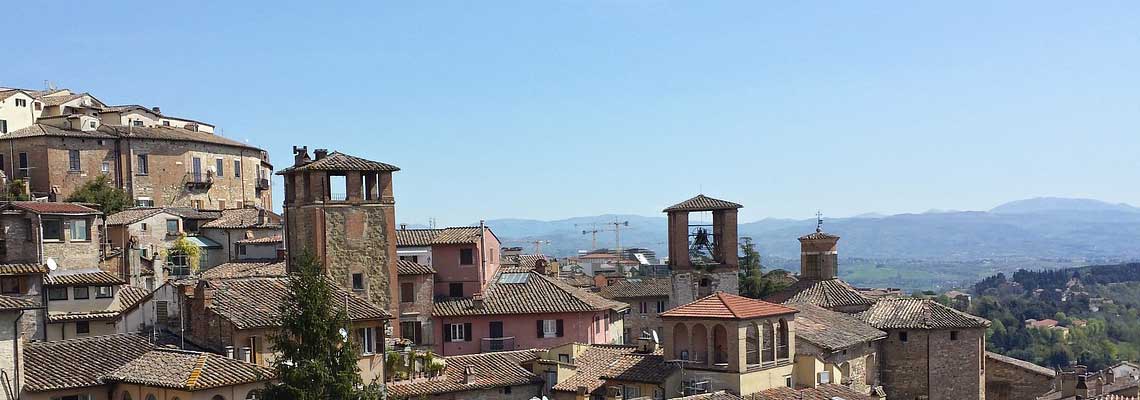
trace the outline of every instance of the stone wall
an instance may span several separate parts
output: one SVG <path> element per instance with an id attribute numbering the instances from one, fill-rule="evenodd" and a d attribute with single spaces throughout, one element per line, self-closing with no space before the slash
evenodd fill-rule
<path id="1" fill-rule="evenodd" d="M 657 310 L 657 302 L 661 301 L 665 302 L 666 311 L 669 307 L 669 297 L 652 297 L 648 298 L 615 298 L 614 300 L 630 304 L 630 309 L 624 318 L 624 328 L 630 333 L 624 336 L 625 344 L 636 344 L 641 332 L 651 330 L 657 331 L 662 344 L 666 339 L 662 321 Z M 641 313 L 640 306 L 642 302 L 646 302 L 646 313 Z"/>
<path id="2" fill-rule="evenodd" d="M 1033 400 L 1051 390 L 1054 377 L 991 357 L 987 357 L 986 372 L 986 400 Z"/>
<path id="3" fill-rule="evenodd" d="M 945 400 L 983 399 L 985 395 L 984 344 L 984 329 L 964 329 L 955 331 L 949 330 L 888 330 L 889 336 L 880 343 L 881 379 L 889 398 Z M 907 335 L 907 342 L 901 342 L 900 336 L 904 331 Z M 957 340 L 951 340 L 951 332 L 957 332 Z"/>
<path id="4" fill-rule="evenodd" d="M 672 274 L 672 293 L 669 308 L 680 306 L 719 291 L 723 291 L 734 295 L 739 293 L 739 277 L 736 271 L 711 272 L 693 269 L 691 270 L 674 270 Z M 701 282 L 707 278 L 708 286 L 702 286 Z"/>
<path id="5" fill-rule="evenodd" d="M 422 335 L 418 345 L 430 346 L 434 344 L 432 318 L 431 314 L 433 309 L 434 300 L 433 291 L 433 276 L 428 274 L 422 275 L 399 275 L 398 279 L 400 283 L 401 294 L 406 283 L 412 284 L 414 289 L 413 302 L 405 302 L 401 300 L 399 305 L 400 311 L 399 322 L 420 322 Z"/>

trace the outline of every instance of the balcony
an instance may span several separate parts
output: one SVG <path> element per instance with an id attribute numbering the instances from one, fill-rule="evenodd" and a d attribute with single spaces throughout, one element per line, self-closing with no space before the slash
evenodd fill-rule
<path id="1" fill-rule="evenodd" d="M 256 185 L 256 189 L 259 190 L 266 190 L 270 189 L 270 184 L 269 179 L 265 178 L 259 178 L 257 181 Z"/>
<path id="2" fill-rule="evenodd" d="M 490 352 L 514 350 L 515 346 L 515 337 L 499 337 L 497 338 L 485 338 L 481 339 L 481 352 Z"/>
<path id="3" fill-rule="evenodd" d="M 214 173 L 210 171 L 203 172 L 196 172 L 187 173 L 184 181 L 186 186 L 196 188 L 207 188 L 213 185 Z"/>

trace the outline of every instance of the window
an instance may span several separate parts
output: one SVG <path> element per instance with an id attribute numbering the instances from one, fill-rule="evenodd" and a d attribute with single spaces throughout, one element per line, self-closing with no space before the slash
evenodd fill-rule
<path id="1" fill-rule="evenodd" d="M 414 343 L 418 344 L 422 344 L 422 323 L 418 321 L 406 321 L 400 323 L 401 329 L 401 337 L 410 340 Z"/>
<path id="2" fill-rule="evenodd" d="M 20 294 L 20 278 L 16 277 L 8 276 L 0 278 L 0 293 L 5 294 Z"/>
<path id="3" fill-rule="evenodd" d="M 105 174 L 109 173 L 110 167 L 110 163 L 107 161 L 103 161 L 101 164 L 101 172 Z"/>
<path id="4" fill-rule="evenodd" d="M 367 355 L 375 354 L 376 347 L 375 328 L 370 327 L 366 328 L 357 328 L 357 335 L 360 342 L 360 346 L 362 354 Z"/>
<path id="5" fill-rule="evenodd" d="M 89 230 L 87 224 L 87 220 L 72 220 L 70 225 L 70 229 L 71 241 L 85 241 L 89 240 Z"/>
<path id="6" fill-rule="evenodd" d="M 243 256 L 247 254 L 247 246 L 242 244 L 238 244 L 237 246 L 238 250 L 238 254 Z"/>
<path id="7" fill-rule="evenodd" d="M 226 209 L 226 202 L 224 199 L 221 199 L 217 200 L 218 204 L 218 208 L 222 210 Z"/>
<path id="8" fill-rule="evenodd" d="M 143 121 L 139 120 L 132 120 L 132 126 L 138 127 L 142 127 L 143 125 Z"/>
<path id="9" fill-rule="evenodd" d="M 953 340 L 958 340 L 958 331 L 951 331 L 950 334 L 950 340 L 955 341 Z"/>
<path id="10" fill-rule="evenodd" d="M 18 154 L 18 163 L 19 167 L 18 176 L 26 179 L 29 175 L 29 166 L 28 155 L 25 151 Z"/>
<path id="11" fill-rule="evenodd" d="M 546 338 L 559 337 L 558 333 L 557 324 L 558 320 L 540 320 L 541 334 L 541 338 Z"/>
<path id="12" fill-rule="evenodd" d="M 414 283 L 412 282 L 404 282 L 400 284 L 400 296 L 401 302 L 410 303 L 415 302 Z"/>
<path id="13" fill-rule="evenodd" d="M 595 316 L 594 318 L 594 322 L 595 334 L 600 333 L 601 331 L 601 320 L 599 317 Z"/>
<path id="14" fill-rule="evenodd" d="M 81 169 L 80 160 L 80 154 L 79 150 L 69 150 L 69 171 L 78 171 Z"/>
<path id="15" fill-rule="evenodd" d="M 457 342 L 466 341 L 466 324 L 451 324 L 446 327 L 449 327 L 449 341 L 453 342 Z"/>
<path id="16" fill-rule="evenodd" d="M 8 133 L 7 126 L 7 121 L 5 120 L 0 120 L 0 133 Z"/>
<path id="17" fill-rule="evenodd" d="M 137 163 L 136 168 L 137 174 L 142 175 L 147 175 L 149 172 L 149 162 L 147 154 L 137 154 Z"/>
<path id="18" fill-rule="evenodd" d="M 62 220 L 43 220 L 42 223 L 43 229 L 42 236 L 44 240 L 51 240 L 58 241 L 63 239 L 62 234 Z"/>
<path id="19" fill-rule="evenodd" d="M 179 233 L 179 219 L 166 219 L 166 228 L 167 234 L 174 235 Z"/>
<path id="20" fill-rule="evenodd" d="M 641 397 L 640 388 L 641 387 L 628 385 L 623 385 L 624 399 L 631 399 Z"/>
<path id="21" fill-rule="evenodd" d="M 216 161 L 216 174 L 219 178 L 224 176 L 224 160 L 221 158 L 217 158 Z"/>
<path id="22" fill-rule="evenodd" d="M 141 231 L 145 231 L 144 232 L 148 230 L 148 224 L 144 222 L 140 224 L 140 227 Z M 144 252 L 143 254 L 145 258 L 145 251 L 146 249 L 144 247 Z"/>
<path id="23" fill-rule="evenodd" d="M 163 126 L 170 126 L 170 121 L 168 120 L 163 120 L 162 122 Z"/>
<path id="24" fill-rule="evenodd" d="M 66 287 L 52 287 L 48 289 L 48 300 L 68 300 L 68 295 Z"/>
<path id="25" fill-rule="evenodd" d="M 639 303 L 639 312 L 645 315 L 648 311 L 648 303 L 643 301 Z"/>
<path id="26" fill-rule="evenodd" d="M 463 287 L 462 283 L 449 283 L 449 296 L 454 298 L 463 297 Z"/>
<path id="27" fill-rule="evenodd" d="M 89 122 L 89 127 L 93 129 L 96 128 L 97 128 L 97 122 L 93 120 Z"/>
<path id="28" fill-rule="evenodd" d="M 564 363 L 570 363 L 570 355 L 568 354 L 558 354 L 558 361 Z"/>
<path id="29" fill-rule="evenodd" d="M 788 387 L 793 387 L 793 383 L 792 376 L 789 375 L 784 377 L 785 379 L 785 386 Z"/>
<path id="30" fill-rule="evenodd" d="M 112 287 L 108 286 L 97 286 L 96 289 L 96 298 L 111 298 L 113 293 Z"/>
<path id="31" fill-rule="evenodd" d="M 79 335 L 90 334 L 90 328 L 89 321 L 77 321 L 76 324 L 76 333 Z"/>
<path id="32" fill-rule="evenodd" d="M 512 392 L 512 388 L 511 386 L 507 386 L 503 388 L 503 393 L 506 394 L 511 394 Z"/>
<path id="33" fill-rule="evenodd" d="M 73 299 L 89 299 L 89 288 L 86 286 L 82 286 L 78 287 L 73 287 Z"/>
<path id="34" fill-rule="evenodd" d="M 136 200 L 136 206 L 139 207 L 153 207 L 154 203 L 153 199 L 146 197 L 141 197 L 137 199 Z"/>
<path id="35" fill-rule="evenodd" d="M 412 255 L 414 256 L 399 256 L 399 259 L 405 261 L 410 261 L 414 263 L 418 263 L 418 256 Z"/>
<path id="36" fill-rule="evenodd" d="M 900 332 L 899 333 L 898 338 L 899 336 L 899 341 L 903 342 L 907 342 L 908 338 L 908 336 L 907 332 L 904 331 Z"/>
<path id="37" fill-rule="evenodd" d="M 42 110 L 42 105 L 39 101 L 32 103 L 34 104 L 34 108 L 37 112 L 38 111 Z"/>
<path id="38" fill-rule="evenodd" d="M 656 305 L 656 309 L 657 313 L 662 313 L 666 311 L 666 306 L 667 302 L 662 300 L 663 301 L 657 301 Z"/>
<path id="39" fill-rule="evenodd" d="M 178 253 L 174 253 L 167 256 L 167 262 L 171 267 L 171 274 L 175 276 L 187 276 L 191 273 L 188 261 L 188 257 L 184 254 Z"/>
<path id="40" fill-rule="evenodd" d="M 234 177 L 240 178 L 241 176 L 241 160 L 237 159 L 236 158 L 233 162 L 234 173 Z"/>
<path id="41" fill-rule="evenodd" d="M 474 258 L 473 249 L 467 248 L 469 249 L 460 249 L 460 265 L 474 265 Z"/>
<path id="42" fill-rule="evenodd" d="M 364 290 L 364 281 L 362 273 L 352 273 L 352 286 L 353 290 L 360 291 Z"/>
<path id="43" fill-rule="evenodd" d="M 15 105 L 18 107 L 26 107 L 27 105 L 27 100 L 25 99 L 15 99 Z"/>

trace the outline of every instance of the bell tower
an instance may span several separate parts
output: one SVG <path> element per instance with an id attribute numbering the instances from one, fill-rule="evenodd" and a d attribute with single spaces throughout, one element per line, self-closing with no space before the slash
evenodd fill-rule
<path id="1" fill-rule="evenodd" d="M 672 294 L 670 299 L 673 306 L 685 304 L 719 291 L 734 294 L 739 294 L 738 227 L 737 215 L 740 204 L 700 195 L 662 210 L 668 215 L 668 251 L 672 280 Z M 690 213 L 711 213 L 711 224 L 692 223 Z"/>
<path id="2" fill-rule="evenodd" d="M 838 253 L 837 249 L 839 236 L 823 232 L 822 227 L 823 223 L 821 214 L 817 213 L 817 227 L 814 233 L 802 236 L 798 239 L 801 244 L 801 265 L 800 280 L 826 280 L 838 278 Z"/>
<path id="3" fill-rule="evenodd" d="M 284 177 L 284 210 L 286 247 L 289 253 L 287 268 L 293 272 L 299 256 L 307 252 L 316 258 L 329 278 L 394 315 L 399 315 L 398 305 L 395 206 L 392 185 L 392 173 L 400 170 L 396 166 L 317 148 L 310 159 L 307 147 L 294 146 L 295 164 L 277 173 Z"/>

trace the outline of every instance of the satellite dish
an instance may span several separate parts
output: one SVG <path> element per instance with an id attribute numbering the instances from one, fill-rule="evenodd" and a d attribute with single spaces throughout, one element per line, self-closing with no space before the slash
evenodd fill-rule
<path id="1" fill-rule="evenodd" d="M 343 328 L 342 327 L 339 331 L 344 341 L 347 342 L 349 333 L 347 329 Z"/>
<path id="2" fill-rule="evenodd" d="M 50 271 L 54 271 L 58 269 L 58 266 L 54 259 L 55 258 L 49 258 L 46 260 L 46 264 L 49 270 Z"/>
<path id="3" fill-rule="evenodd" d="M 659 344 L 660 343 L 659 336 L 656 330 L 651 330 L 652 338 L 655 344 Z"/>

